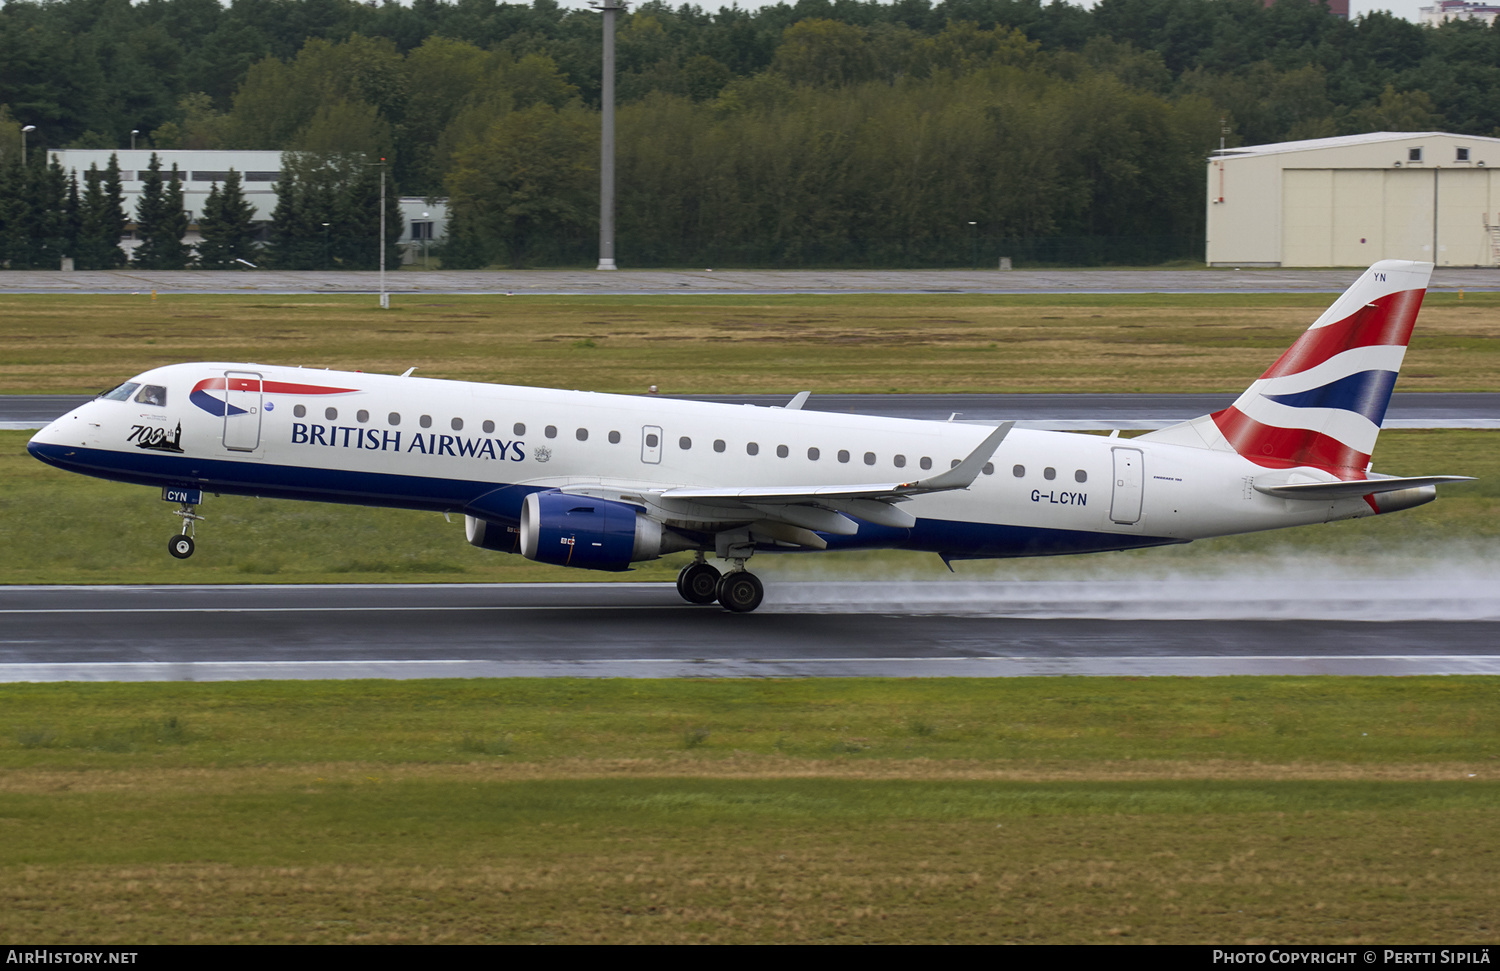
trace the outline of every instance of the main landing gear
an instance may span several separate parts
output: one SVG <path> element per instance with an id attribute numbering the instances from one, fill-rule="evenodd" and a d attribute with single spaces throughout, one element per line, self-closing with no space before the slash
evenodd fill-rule
<path id="1" fill-rule="evenodd" d="M 695 604 L 707 604 L 716 601 L 728 610 L 743 613 L 754 611 L 763 602 L 764 590 L 758 578 L 744 569 L 744 559 L 736 559 L 730 572 L 721 575 L 717 569 L 705 561 L 704 555 L 700 551 L 694 562 L 683 568 L 677 579 L 677 590 L 685 601 Z"/>

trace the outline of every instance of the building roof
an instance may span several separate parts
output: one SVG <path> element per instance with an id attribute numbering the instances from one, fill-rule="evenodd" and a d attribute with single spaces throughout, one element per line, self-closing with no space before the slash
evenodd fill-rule
<path id="1" fill-rule="evenodd" d="M 1221 152 L 1215 152 L 1213 158 L 1233 158 L 1341 148 L 1388 142 L 1437 137 L 1455 138 L 1478 143 L 1489 143 L 1500 146 L 1500 138 L 1485 137 L 1433 131 L 1420 132 L 1379 132 L 1314 139 L 1310 139 L 1225 149 Z"/>

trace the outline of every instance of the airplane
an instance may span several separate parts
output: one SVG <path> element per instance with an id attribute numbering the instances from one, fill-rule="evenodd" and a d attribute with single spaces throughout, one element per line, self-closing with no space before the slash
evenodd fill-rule
<path id="1" fill-rule="evenodd" d="M 1440 483 L 1470 480 L 1450 475 L 1399 477 L 1374 473 L 1370 457 L 1434 265 L 1388 260 L 1372 266 L 1227 409 L 1129 439 L 998 426 L 834 414 L 803 410 L 808 391 L 778 408 L 450 381 L 391 375 L 240 363 L 186 363 L 147 370 L 47 425 L 27 445 L 32 456 L 64 470 L 158 488 L 183 522 L 168 544 L 171 556 L 189 558 L 205 492 L 462 513 L 470 544 L 562 566 L 615 572 L 681 550 L 696 554 L 676 580 L 683 600 L 744 613 L 761 606 L 764 586 L 744 565 L 755 553 L 881 548 L 936 552 L 951 571 L 953 561 L 1110 551 L 1186 543 L 1196 539 L 1384 514 L 1430 502 Z M 709 553 L 728 565 L 723 571 L 706 561 Z"/>

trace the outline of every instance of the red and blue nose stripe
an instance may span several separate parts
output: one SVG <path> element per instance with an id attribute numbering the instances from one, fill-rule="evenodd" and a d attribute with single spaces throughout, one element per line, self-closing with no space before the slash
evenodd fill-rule
<path id="1" fill-rule="evenodd" d="M 358 389 L 330 387 L 279 381 L 266 381 L 250 378 L 234 378 L 219 377 L 200 380 L 193 386 L 188 398 L 194 405 L 216 417 L 230 416 L 248 413 L 246 409 L 227 403 L 228 391 L 308 396 L 345 394 L 358 391 Z M 218 397 L 209 392 L 222 392 L 225 397 Z"/>

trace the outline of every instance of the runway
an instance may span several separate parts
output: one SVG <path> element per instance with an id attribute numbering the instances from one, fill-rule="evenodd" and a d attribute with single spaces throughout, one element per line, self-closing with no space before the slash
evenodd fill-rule
<path id="1" fill-rule="evenodd" d="M 1005 676 L 1047 675 L 1202 676 L 1241 674 L 1500 674 L 1500 587 L 1491 576 L 1469 570 L 1419 583 L 1408 578 L 1305 581 L 1236 579 L 901 583 L 783 583 L 767 578 L 767 605 L 751 616 L 683 604 L 670 585 L 637 583 L 275 586 L 71 587 L 0 587 L 0 681 L 177 681 L 534 676 L 616 677 Z"/>
<path id="2" fill-rule="evenodd" d="M 1054 430 L 1133 430 L 1158 428 L 1222 409 L 1233 402 L 1235 395 L 1170 394 L 814 394 L 804 406 L 806 410 L 943 421 L 953 417 L 959 421 L 986 422 L 1017 420 L 1018 426 Z M 1500 393 L 1395 393 L 1382 426 L 1386 428 L 1500 428 Z M 0 395 L 0 429 L 19 430 L 36 429 L 85 402 L 92 396 L 48 395 Z M 733 404 L 784 405 L 792 395 L 689 395 L 682 398 Z"/>

